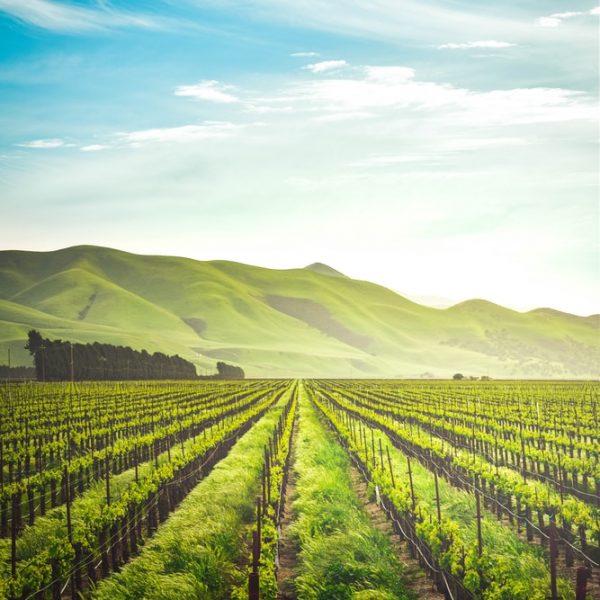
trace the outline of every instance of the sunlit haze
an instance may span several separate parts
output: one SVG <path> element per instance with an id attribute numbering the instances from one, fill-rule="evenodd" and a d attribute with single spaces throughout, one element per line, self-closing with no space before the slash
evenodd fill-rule
<path id="1" fill-rule="evenodd" d="M 598 195 L 598 6 L 586 1 L 381 1 L 372 3 L 269 0 L 62 2 L 51 0 L 0 0 L 0 249 L 50 250 L 81 244 L 108 246 L 133 252 L 185 256 L 202 260 L 225 259 L 275 268 L 293 268 L 321 261 L 349 276 L 382 284 L 418 301 L 442 305 L 478 297 L 524 311 L 542 305 L 583 315 L 600 312 L 600 213 Z"/>

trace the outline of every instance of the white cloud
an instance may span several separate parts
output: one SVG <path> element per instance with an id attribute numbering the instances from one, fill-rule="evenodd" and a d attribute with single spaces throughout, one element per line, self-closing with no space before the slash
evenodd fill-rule
<path id="1" fill-rule="evenodd" d="M 311 119 L 315 122 L 327 123 L 330 122 L 332 123 L 346 121 L 353 121 L 367 119 L 375 117 L 374 113 L 363 111 L 353 111 L 349 112 L 340 112 L 318 116 Z"/>
<path id="2" fill-rule="evenodd" d="M 571 18 L 583 16 L 593 16 L 600 15 L 600 6 L 587 11 L 569 11 L 560 13 L 556 13 L 536 19 L 536 23 L 541 27 L 554 28 L 562 24 L 563 20 L 571 19 Z"/>
<path id="3" fill-rule="evenodd" d="M 266 115 L 313 114 L 310 119 L 315 122 L 328 123 L 376 118 L 397 119 L 407 115 L 408 110 L 412 116 L 427 114 L 431 117 L 450 119 L 454 122 L 477 125 L 494 125 L 555 122 L 597 118 L 597 111 L 592 100 L 582 92 L 559 88 L 517 88 L 501 90 L 481 91 L 457 87 L 449 83 L 418 80 L 414 69 L 404 65 L 388 66 L 369 65 L 352 67 L 341 77 L 334 73 L 335 69 L 349 65 L 345 60 L 331 60 L 303 67 L 322 77 L 291 84 L 267 97 L 253 95 L 215 80 L 206 80 L 194 85 L 178 86 L 175 91 L 176 95 L 225 104 L 237 104 L 246 112 Z M 182 136 L 207 134 L 202 125 L 200 129 L 188 130 L 176 128 Z M 473 45 L 498 47 L 509 42 L 488 41 L 468 42 Z"/>
<path id="4" fill-rule="evenodd" d="M 493 148 L 512 146 L 522 146 L 532 143 L 525 138 L 511 137 L 485 137 L 481 138 L 456 138 L 436 141 L 433 147 L 423 152 L 405 152 L 400 154 L 375 155 L 349 164 L 353 166 L 365 168 L 376 167 L 388 167 L 396 165 L 420 163 L 431 164 L 440 164 L 450 155 L 457 152 L 465 152 Z"/>
<path id="5" fill-rule="evenodd" d="M 155 18 L 115 10 L 105 3 L 99 3 L 98 9 L 48 0 L 0 0 L 0 11 L 28 24 L 48 30 L 64 32 L 72 32 L 96 30 L 119 27 L 159 28 L 159 23 Z"/>
<path id="6" fill-rule="evenodd" d="M 541 17 L 536 20 L 536 22 L 540 27 L 544 27 L 551 28 L 559 26 L 562 22 L 560 18 L 552 17 Z"/>
<path id="7" fill-rule="evenodd" d="M 283 106 L 275 106 L 263 105 L 247 104 L 245 108 L 246 111 L 249 112 L 261 114 L 278 114 L 291 113 L 296 111 L 291 105 Z"/>
<path id="8" fill-rule="evenodd" d="M 80 150 L 84 152 L 94 152 L 103 150 L 107 148 L 108 148 L 108 146 L 103 144 L 89 144 L 91 145 L 87 145 L 80 147 Z"/>
<path id="9" fill-rule="evenodd" d="M 51 138 L 47 139 L 40 139 L 22 143 L 16 145 L 21 147 L 39 149 L 52 149 L 62 147 L 66 145 L 63 139 L 57 138 Z"/>
<path id="10" fill-rule="evenodd" d="M 120 140 L 134 146 L 138 146 L 148 143 L 172 143 L 189 142 L 201 140 L 216 139 L 220 139 L 228 137 L 244 126 L 235 124 L 228 122 L 206 122 L 200 125 L 189 125 L 166 128 L 158 128 L 119 133 L 117 136 Z"/>
<path id="11" fill-rule="evenodd" d="M 388 155 L 374 156 L 358 161 L 352 162 L 350 166 L 363 167 L 387 167 L 399 164 L 408 163 L 412 163 L 424 161 L 431 161 L 431 155 L 421 154 L 408 154 L 396 155 Z"/>
<path id="12" fill-rule="evenodd" d="M 310 64 L 304 67 L 303 68 L 317 74 L 339 69 L 344 67 L 349 64 L 344 60 L 328 60 L 316 63 Z"/>
<path id="13" fill-rule="evenodd" d="M 557 13 L 550 15 L 551 18 L 565 19 L 585 14 L 584 12 L 576 11 L 571 11 L 567 12 Z"/>
<path id="14" fill-rule="evenodd" d="M 513 47 L 517 44 L 502 41 L 490 40 L 483 40 L 479 41 L 475 41 L 462 43 L 450 43 L 439 45 L 437 49 L 461 49 L 484 48 L 499 49 L 504 48 Z"/>
<path id="15" fill-rule="evenodd" d="M 223 84 L 215 80 L 204 80 L 194 85 L 188 85 L 178 86 L 175 91 L 175 95 L 179 96 L 190 97 L 195 99 L 218 103 L 223 103 L 228 104 L 240 102 L 239 98 L 229 92 L 236 90 L 235 86 Z"/>
<path id="16" fill-rule="evenodd" d="M 238 13 L 242 11 L 252 17 L 285 22 L 294 25 L 331 32 L 335 35 L 346 34 L 403 44 L 410 40 L 420 43 L 437 44 L 448 35 L 452 39 L 471 39 L 476 32 L 485 32 L 490 37 L 501 39 L 508 35 L 517 41 L 531 38 L 530 26 L 521 16 L 519 11 L 492 11 L 475 10 L 466 2 L 443 2 L 435 0 L 379 0 L 370 2 L 354 0 L 337 0 L 333 2 L 317 0 L 220 0 L 219 4 L 226 4 Z"/>
<path id="17" fill-rule="evenodd" d="M 471 151 L 485 148 L 489 148 L 509 146 L 521 146 L 531 144 L 530 140 L 519 137 L 488 137 L 484 138 L 473 138 L 453 139 L 441 145 L 441 150 L 452 152 Z"/>
<path id="18" fill-rule="evenodd" d="M 366 75 L 367 79 L 378 81 L 393 82 L 404 82 L 414 78 L 415 74 L 415 70 L 413 68 L 401 66 L 367 66 L 363 68 Z"/>
<path id="19" fill-rule="evenodd" d="M 295 57 L 316 57 L 320 55 L 318 54 L 320 53 L 308 51 L 310 52 L 299 52 L 291 53 L 290 56 Z"/>
<path id="20" fill-rule="evenodd" d="M 350 78 L 325 78 L 302 83 L 292 86 L 288 101 L 302 102 L 306 110 L 323 110 L 326 114 L 372 112 L 377 109 L 380 116 L 389 120 L 409 114 L 413 117 L 424 114 L 470 125 L 492 125 L 555 122 L 581 119 L 592 120 L 598 118 L 596 103 L 582 92 L 558 88 L 520 88 L 480 92 L 437 82 L 421 81 L 415 78 L 415 70 L 405 67 L 387 67 L 367 66 L 357 70 L 363 75 Z"/>

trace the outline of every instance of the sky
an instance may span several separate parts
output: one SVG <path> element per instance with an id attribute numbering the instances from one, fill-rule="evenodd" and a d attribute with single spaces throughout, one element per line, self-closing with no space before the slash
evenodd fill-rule
<path id="1" fill-rule="evenodd" d="M 0 249 L 49 250 L 81 244 L 102 245 L 145 254 L 168 254 L 201 259 L 226 259 L 275 268 L 292 268 L 322 261 L 352 277 L 378 282 L 414 299 L 440 305 L 478 297 L 520 310 L 548 306 L 582 315 L 600 313 L 600 262 L 598 42 L 600 8 L 593 1 L 571 0 L 189 0 L 118 1 L 0 0 Z"/>

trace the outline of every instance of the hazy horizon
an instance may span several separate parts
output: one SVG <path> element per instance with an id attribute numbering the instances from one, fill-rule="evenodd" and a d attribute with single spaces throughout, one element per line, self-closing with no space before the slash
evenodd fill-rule
<path id="1" fill-rule="evenodd" d="M 183 256 L 200 260 L 230 260 L 272 268 L 294 268 L 320 261 L 351 277 L 381 284 L 416 301 L 436 297 L 449 304 L 479 297 L 521 311 L 545 306 L 580 315 L 600 314 L 600 212 L 598 200 L 598 6 L 592 2 L 481 2 L 430 0 L 399 4 L 390 0 L 363 6 L 347 0 L 334 3 L 219 0 L 195 2 L 0 0 L 0 191 L 2 248 L 45 251 L 81 244 L 105 246 L 136 253 Z"/>

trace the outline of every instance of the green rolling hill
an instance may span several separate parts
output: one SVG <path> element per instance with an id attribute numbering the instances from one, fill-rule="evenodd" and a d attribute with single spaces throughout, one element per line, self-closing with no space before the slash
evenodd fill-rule
<path id="1" fill-rule="evenodd" d="M 14 364 L 29 365 L 32 359 L 23 347 L 28 329 L 37 328 L 46 336 L 81 342 L 100 341 L 180 355 L 194 362 L 200 371 L 213 371 L 216 359 L 242 365 L 248 376 L 343 377 L 447 377 L 458 371 L 468 374 L 498 377 L 598 377 L 600 373 L 600 316 L 580 317 L 544 308 L 521 313 L 481 300 L 471 300 L 443 310 L 417 304 L 381 286 L 352 279 L 319 262 L 302 269 L 274 270 L 225 261 L 197 261 L 184 258 L 137 255 L 101 247 L 81 246 L 50 252 L 0 251 L 0 364 L 10 347 Z"/>

